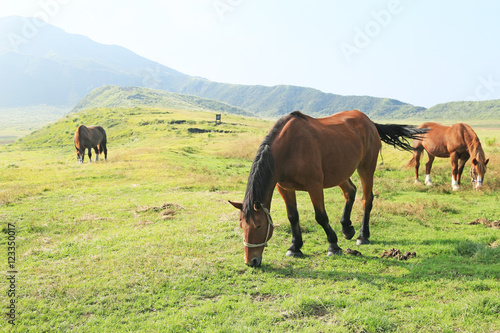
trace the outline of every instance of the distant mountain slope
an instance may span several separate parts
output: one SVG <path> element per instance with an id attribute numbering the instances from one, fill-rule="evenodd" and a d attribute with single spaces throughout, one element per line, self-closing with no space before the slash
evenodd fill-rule
<path id="1" fill-rule="evenodd" d="M 255 115 L 243 109 L 221 102 L 200 97 L 187 95 L 140 87 L 122 87 L 111 85 L 95 89 L 79 102 L 71 112 L 76 112 L 87 109 L 103 107 L 105 108 L 128 107 L 140 107 L 145 106 L 200 111 L 210 111 L 249 116 L 255 116 Z"/>
<path id="2" fill-rule="evenodd" d="M 312 116 L 322 116 L 349 109 L 359 109 L 372 117 L 381 118 L 403 118 L 420 114 L 426 109 L 395 100 L 365 96 L 344 96 L 326 93 L 315 89 L 292 86 L 256 86 L 219 83 L 187 75 L 140 56 L 122 47 L 97 43 L 84 36 L 66 33 L 62 29 L 46 24 L 40 27 L 40 23 L 27 18 L 13 16 L 0 19 L 0 90 L 0 107 L 17 107 L 43 104 L 73 106 L 94 89 L 107 85 L 116 85 L 124 87 L 135 86 L 146 87 L 208 98 L 224 102 L 250 111 L 258 115 L 279 116 L 298 109 Z M 25 29 L 30 26 L 35 27 L 33 35 L 26 39 Z"/>
<path id="3" fill-rule="evenodd" d="M 405 118 L 411 116 L 417 116 L 426 109 L 392 99 L 377 98 L 368 96 L 344 96 L 327 93 L 311 88 L 283 85 L 269 87 L 265 86 L 258 86 L 240 85 L 211 82 L 207 80 L 194 80 L 183 89 L 182 93 L 192 94 L 226 102 L 246 109 L 260 115 L 277 117 L 295 110 L 300 110 L 312 116 L 326 116 L 340 111 L 356 109 L 362 111 L 371 117 L 382 118 Z"/>
<path id="4" fill-rule="evenodd" d="M 138 55 L 122 47 L 97 43 L 84 36 L 67 33 L 63 30 L 47 24 L 42 27 L 32 19 L 12 16 L 0 19 L 0 80 L 0 107 L 12 107 L 42 104 L 51 105 L 74 105 L 89 92 L 104 85 L 115 84 L 126 86 L 142 86 L 170 90 L 174 90 L 190 81 L 191 77 Z M 25 38 L 25 30 L 32 25 L 36 30 L 30 38 Z"/>
<path id="5" fill-rule="evenodd" d="M 464 101 L 439 104 L 428 109 L 421 115 L 427 119 L 457 119 L 457 121 L 471 119 L 500 119 L 500 100 L 489 100 L 487 101 Z"/>

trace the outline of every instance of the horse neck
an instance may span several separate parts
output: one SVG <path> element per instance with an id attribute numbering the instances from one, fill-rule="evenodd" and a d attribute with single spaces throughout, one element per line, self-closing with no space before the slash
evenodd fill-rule
<path id="1" fill-rule="evenodd" d="M 466 132 L 464 136 L 464 138 L 468 147 L 469 153 L 470 156 L 477 159 L 481 161 L 485 161 L 485 155 L 481 145 L 480 141 L 475 132 L 471 128 L 467 126 L 466 128 Z"/>
<path id="2" fill-rule="evenodd" d="M 306 119 L 306 116 L 296 110 L 290 114 L 279 119 L 275 124 L 259 147 L 257 154 L 252 165 L 247 186 L 245 197 L 243 204 L 243 210 L 249 215 L 253 210 L 253 206 L 256 202 L 260 202 L 265 207 L 269 209 L 274 189 L 277 183 L 274 159 L 271 151 L 271 147 L 275 138 L 282 130 L 285 125 L 292 119 L 297 117 Z"/>
<path id="3" fill-rule="evenodd" d="M 479 141 L 478 140 L 478 144 L 475 148 L 475 152 L 472 152 L 473 156 L 478 160 L 482 162 L 484 162 L 486 158 L 485 159 L 485 154 Z"/>

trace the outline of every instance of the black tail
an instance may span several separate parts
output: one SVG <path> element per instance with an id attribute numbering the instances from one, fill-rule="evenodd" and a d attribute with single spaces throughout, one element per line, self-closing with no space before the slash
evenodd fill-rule
<path id="1" fill-rule="evenodd" d="M 407 139 L 421 139 L 421 136 L 430 130 L 426 128 L 417 128 L 411 125 L 385 124 L 385 125 L 374 123 L 376 127 L 382 141 L 386 143 L 391 145 L 396 148 L 407 151 L 414 151 L 413 146 L 409 143 Z"/>

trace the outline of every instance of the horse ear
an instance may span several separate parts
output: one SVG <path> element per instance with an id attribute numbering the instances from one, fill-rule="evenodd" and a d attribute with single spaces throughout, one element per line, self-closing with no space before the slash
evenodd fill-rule
<path id="1" fill-rule="evenodd" d="M 261 203 L 259 202 L 255 202 L 254 206 L 254 210 L 257 211 L 261 210 L 263 207 Z"/>
<path id="2" fill-rule="evenodd" d="M 241 210 L 242 210 L 243 203 L 242 202 L 238 202 L 230 201 L 229 199 L 229 203 L 235 207 L 236 209 Z"/>
<path id="3" fill-rule="evenodd" d="M 485 160 L 484 163 L 485 167 L 488 163 L 489 161 L 489 158 Z"/>
<path id="4" fill-rule="evenodd" d="M 475 158 L 473 158 L 472 163 L 473 165 L 477 165 L 478 163 L 477 159 Z"/>

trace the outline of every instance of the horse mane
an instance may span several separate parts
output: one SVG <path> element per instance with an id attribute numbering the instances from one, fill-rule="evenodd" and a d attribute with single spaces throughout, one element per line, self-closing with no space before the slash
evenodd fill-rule
<path id="1" fill-rule="evenodd" d="M 468 125 L 466 124 L 462 124 L 463 130 L 464 128 L 463 133 L 464 139 L 467 145 L 468 151 L 472 158 L 476 158 L 479 160 L 484 161 L 485 159 L 485 155 L 482 146 L 478 137 L 474 130 Z"/>
<path id="2" fill-rule="evenodd" d="M 263 202 L 268 189 L 268 185 L 271 181 L 274 175 L 275 169 L 274 159 L 270 147 L 275 137 L 281 130 L 285 124 L 293 118 L 297 117 L 307 120 L 305 115 L 298 111 L 295 111 L 279 119 L 264 139 L 259 148 L 253 162 L 248 180 L 246 192 L 244 197 L 242 210 L 248 220 L 253 216 L 254 206 L 255 202 Z"/>
<path id="3" fill-rule="evenodd" d="M 84 125 L 79 125 L 75 133 L 75 139 L 74 137 L 75 147 L 78 149 L 80 149 L 80 142 L 81 130 L 86 126 Z"/>

